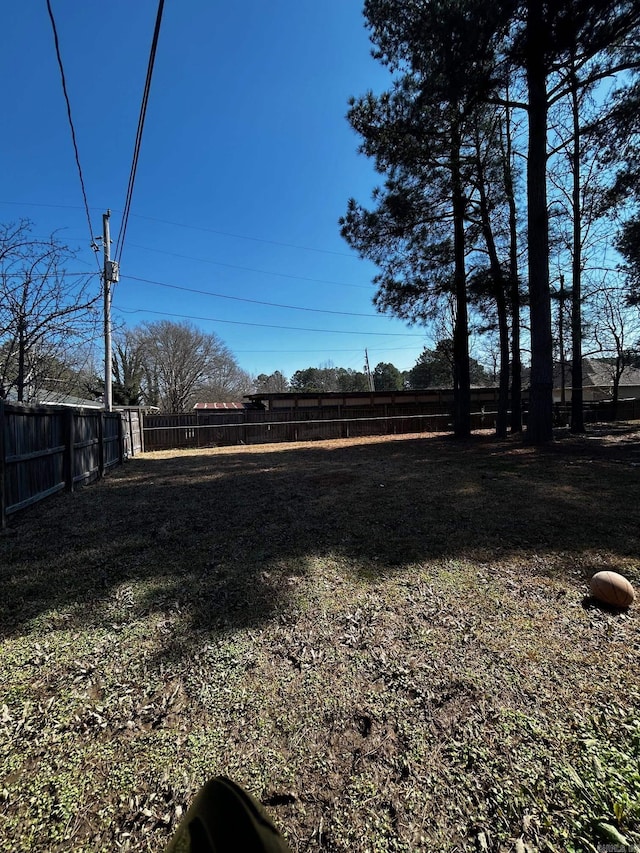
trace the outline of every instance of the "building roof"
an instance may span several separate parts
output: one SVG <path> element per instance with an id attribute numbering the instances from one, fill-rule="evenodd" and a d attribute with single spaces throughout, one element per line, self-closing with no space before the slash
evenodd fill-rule
<path id="1" fill-rule="evenodd" d="M 199 402 L 194 405 L 194 410 L 244 410 L 248 404 L 241 402 Z"/>
<path id="2" fill-rule="evenodd" d="M 613 384 L 613 374 L 614 366 L 613 359 L 597 359 L 587 358 L 583 360 L 583 384 L 600 385 L 604 385 L 609 386 Z M 625 367 L 624 371 L 620 379 L 620 386 L 635 386 L 640 385 L 640 370 L 633 367 Z"/>
<path id="3" fill-rule="evenodd" d="M 608 358 L 596 358 L 584 357 L 583 362 L 583 388 L 595 387 L 610 388 L 613 384 L 614 359 Z M 640 370 L 633 367 L 626 367 L 620 379 L 620 387 L 633 386 L 640 386 Z M 557 362 L 554 366 L 554 387 L 561 387 L 561 375 L 560 366 Z M 565 367 L 565 387 L 571 387 L 571 362 L 566 362 Z"/>
<path id="4" fill-rule="evenodd" d="M 34 405 L 65 406 L 77 408 L 84 408 L 101 409 L 105 406 L 103 402 L 95 399 L 90 400 L 78 397 L 64 392 L 44 390 L 37 395 L 37 399 L 33 400 L 31 404 Z"/>

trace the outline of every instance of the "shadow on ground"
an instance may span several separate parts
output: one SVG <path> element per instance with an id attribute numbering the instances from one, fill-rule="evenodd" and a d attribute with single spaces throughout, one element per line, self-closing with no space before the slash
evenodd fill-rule
<path id="1" fill-rule="evenodd" d="M 502 444 L 482 437 L 461 446 L 447 439 L 429 438 L 354 444 L 228 449 L 212 453 L 140 456 L 99 484 L 47 501 L 13 519 L 8 534 L 0 539 L 0 580 L 3 590 L 0 625 L 4 637 L 26 630 L 33 619 L 48 618 L 52 626 L 115 624 L 154 611 L 172 614 L 192 632 L 213 634 L 261 624 L 285 612 L 297 580 L 319 561 L 330 560 L 343 572 L 364 582 L 377 581 L 410 565 L 443 559 L 476 561 L 487 565 L 525 559 L 529 572 L 565 574 L 570 583 L 604 565 L 611 569 L 638 554 L 640 446 L 623 435 L 616 444 L 598 436 L 561 441 L 546 451 L 524 447 L 516 439 Z"/>

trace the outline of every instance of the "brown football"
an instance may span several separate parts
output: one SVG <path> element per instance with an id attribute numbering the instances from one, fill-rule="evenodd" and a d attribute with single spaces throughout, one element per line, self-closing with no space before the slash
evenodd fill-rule
<path id="1" fill-rule="evenodd" d="M 593 576 L 590 583 L 590 587 L 592 596 L 614 607 L 625 608 L 632 604 L 635 598 L 635 592 L 630 582 L 624 576 L 612 571 L 600 571 Z"/>

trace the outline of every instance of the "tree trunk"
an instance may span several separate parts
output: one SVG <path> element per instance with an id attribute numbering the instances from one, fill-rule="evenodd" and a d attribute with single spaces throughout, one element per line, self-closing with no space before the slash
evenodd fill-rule
<path id="1" fill-rule="evenodd" d="M 485 180 L 485 173 L 481 154 L 479 133 L 476 133 L 476 164 L 480 205 L 481 225 L 489 258 L 498 318 L 500 357 L 498 409 L 496 423 L 496 434 L 498 438 L 507 438 L 509 383 L 509 337 L 506 295 L 506 289 L 507 285 L 499 259 L 492 229 Z"/>
<path id="2" fill-rule="evenodd" d="M 497 284 L 496 291 L 496 300 L 498 319 L 500 357 L 498 407 L 496 425 L 496 436 L 502 439 L 507 438 L 509 402 L 509 335 L 507 306 L 504 292 Z"/>
<path id="3" fill-rule="evenodd" d="M 507 106 L 505 127 L 506 145 L 503 156 L 504 168 L 504 181 L 509 211 L 509 266 L 511 317 L 511 433 L 518 433 L 522 432 L 522 397 L 521 392 L 522 374 L 520 344 L 520 299 L 517 244 L 517 216 L 512 167 L 511 114 Z"/>
<path id="4" fill-rule="evenodd" d="M 622 374 L 624 371 L 624 367 L 620 355 L 616 357 L 613 379 L 612 396 L 612 420 L 616 422 L 618 413 L 619 387 Z"/>
<path id="5" fill-rule="evenodd" d="M 452 199 L 454 234 L 454 288 L 456 309 L 453 350 L 454 368 L 454 434 L 456 438 L 467 438 L 471 432 L 470 413 L 471 400 L 470 393 L 470 375 L 468 341 L 468 319 L 465 262 L 465 244 L 464 225 L 465 207 L 460 170 L 460 144 L 459 129 L 454 125 L 452 132 L 451 172 L 452 186 Z"/>
<path id="6" fill-rule="evenodd" d="M 574 138 L 572 164 L 573 187 L 572 191 L 573 225 L 572 301 L 571 306 L 572 360 L 571 432 L 577 434 L 584 433 L 582 350 L 582 322 L 581 275 L 582 253 L 580 178 L 580 135 L 577 82 L 574 63 L 571 75 L 571 97 L 573 120 L 573 132 Z"/>
<path id="7" fill-rule="evenodd" d="M 24 402 L 25 372 L 25 328 L 24 319 L 20 318 L 18 322 L 18 360 L 16 386 L 17 399 L 20 403 Z"/>
<path id="8" fill-rule="evenodd" d="M 552 418 L 553 356 L 549 278 L 549 247 L 546 175 L 547 112 L 548 108 L 545 65 L 546 41 L 543 0 L 529 0 L 528 8 L 526 69 L 529 100 L 529 146 L 527 170 L 528 212 L 528 251 L 531 343 L 531 365 L 530 398 L 527 428 L 527 442 L 540 446 L 553 438 Z"/>

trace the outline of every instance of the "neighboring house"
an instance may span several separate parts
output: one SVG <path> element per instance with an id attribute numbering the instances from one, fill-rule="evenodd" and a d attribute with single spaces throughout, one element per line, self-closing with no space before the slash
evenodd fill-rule
<path id="1" fill-rule="evenodd" d="M 36 399 L 30 402 L 30 405 L 65 406 L 76 408 L 103 409 L 104 405 L 103 401 L 92 399 L 84 399 L 73 395 L 58 391 L 50 391 L 44 390 L 39 393 Z"/>
<path id="2" fill-rule="evenodd" d="M 269 412 L 322 412 L 321 416 L 329 414 L 336 417 L 348 416 L 349 412 L 358 409 L 376 410 L 380 415 L 409 413 L 429 408 L 449 409 L 453 402 L 453 389 L 426 389 L 414 390 L 345 392 L 261 392 L 244 395 L 251 403 L 246 405 L 247 409 L 260 408 Z M 613 392 L 613 365 L 611 360 L 604 359 L 584 358 L 583 363 L 583 393 L 585 402 L 611 400 Z M 640 399 L 640 369 L 627 367 L 622 375 L 619 388 L 619 399 Z M 471 392 L 472 410 L 491 409 L 497 405 L 498 389 L 490 387 L 472 387 Z M 553 402 L 561 402 L 561 367 L 555 365 Z M 568 403 L 571 399 L 571 373 L 570 364 L 565 364 L 565 398 Z M 527 400 L 530 375 L 528 368 L 522 371 L 523 399 Z"/>
<path id="3" fill-rule="evenodd" d="M 350 392 L 262 392 L 245 395 L 252 403 L 251 408 L 261 408 L 267 411 L 317 411 L 331 412 L 332 416 L 341 417 L 356 409 L 373 409 L 381 416 L 417 411 L 425 407 L 440 407 L 448 410 L 453 403 L 453 389 L 426 389 L 421 390 L 372 391 Z M 471 389 L 472 405 L 479 409 L 483 406 L 490 406 L 497 401 L 497 388 L 483 387 Z"/>
<path id="4" fill-rule="evenodd" d="M 611 400 L 613 396 L 614 366 L 613 359 L 607 359 L 583 358 L 583 396 L 584 402 L 602 401 Z M 632 367 L 626 367 L 620 379 L 618 395 L 619 399 L 640 399 L 640 370 Z M 554 371 L 554 385 L 553 398 L 554 402 L 560 402 L 562 397 L 560 367 L 556 363 Z M 565 367 L 565 398 L 568 403 L 571 399 L 571 366 L 569 362 Z"/>

